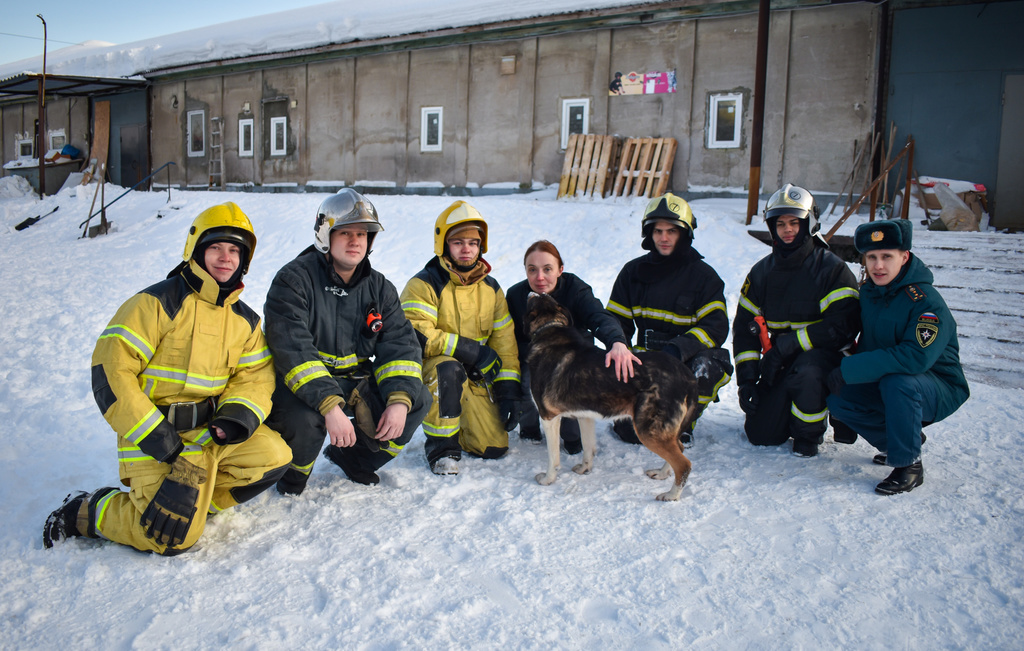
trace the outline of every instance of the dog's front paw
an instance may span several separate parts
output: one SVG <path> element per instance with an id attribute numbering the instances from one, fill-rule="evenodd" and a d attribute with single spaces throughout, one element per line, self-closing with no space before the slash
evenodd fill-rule
<path id="1" fill-rule="evenodd" d="M 535 478 L 538 483 L 545 486 L 552 484 L 555 480 L 557 475 L 554 473 L 538 473 Z"/>
<path id="2" fill-rule="evenodd" d="M 673 486 L 672 489 L 664 493 L 657 495 L 656 498 L 659 501 L 678 501 L 679 498 L 682 491 L 683 486 Z"/>
<path id="3" fill-rule="evenodd" d="M 573 466 L 572 470 L 576 473 L 579 474 L 588 474 L 591 472 L 593 465 L 592 461 L 585 461 Z"/>

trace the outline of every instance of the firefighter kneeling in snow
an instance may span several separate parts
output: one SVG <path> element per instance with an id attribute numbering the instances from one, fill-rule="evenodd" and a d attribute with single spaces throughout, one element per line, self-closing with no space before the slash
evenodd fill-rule
<path id="1" fill-rule="evenodd" d="M 275 483 L 286 470 L 292 455 L 279 434 L 262 424 L 270 410 L 275 372 L 257 313 L 238 299 L 257 241 L 249 219 L 234 202 L 208 208 L 195 219 L 187 237 L 182 262 L 167 279 L 140 292 L 123 304 L 101 335 L 92 357 L 93 394 L 106 420 L 117 433 L 120 477 L 128 492 L 112 487 L 72 494 L 47 519 L 43 534 L 44 547 L 69 537 L 104 538 L 142 550 L 173 556 L 189 549 L 202 536 L 207 516 L 247 501 Z"/>
<path id="2" fill-rule="evenodd" d="M 517 407 L 521 392 L 518 354 L 513 325 L 504 294 L 496 280 L 489 276 L 491 267 L 481 256 L 487 249 L 487 225 L 480 213 L 464 201 L 456 201 L 437 217 L 434 233 L 434 257 L 407 284 L 401 296 L 402 306 L 423 344 L 424 380 L 433 395 L 433 404 L 423 423 L 426 436 L 425 452 L 432 471 L 439 475 L 457 474 L 462 451 L 484 458 L 499 458 L 508 451 L 508 434 L 518 422 Z"/>

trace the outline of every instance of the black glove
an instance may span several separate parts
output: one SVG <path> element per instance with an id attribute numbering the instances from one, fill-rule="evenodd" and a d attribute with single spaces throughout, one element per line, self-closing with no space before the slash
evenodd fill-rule
<path id="1" fill-rule="evenodd" d="M 739 393 L 739 405 L 742 411 L 747 415 L 751 415 L 756 411 L 759 401 L 759 397 L 757 389 L 757 384 L 753 382 L 739 384 L 738 395 Z"/>
<path id="2" fill-rule="evenodd" d="M 522 398 L 520 382 L 512 380 L 504 380 L 495 384 L 493 389 L 499 418 L 502 422 L 506 432 L 513 430 L 519 424 L 519 403 Z"/>
<path id="3" fill-rule="evenodd" d="M 841 367 L 837 367 L 826 377 L 826 383 L 831 394 L 838 395 L 841 391 L 842 387 L 846 385 L 846 383 L 842 375 Z"/>
<path id="4" fill-rule="evenodd" d="M 459 336 L 453 355 L 457 360 L 467 366 L 470 373 L 470 379 L 483 381 L 487 383 L 493 383 L 501 369 L 501 361 L 496 352 L 491 348 L 466 337 Z"/>
<path id="5" fill-rule="evenodd" d="M 145 535 L 159 543 L 172 547 L 182 544 L 193 520 L 199 495 L 198 487 L 207 481 L 206 469 L 178 457 L 171 465 L 171 470 L 141 516 L 141 525 L 146 528 Z"/>
<path id="6" fill-rule="evenodd" d="M 214 443 L 221 445 L 235 444 L 243 442 L 249 438 L 250 433 L 246 427 L 239 423 L 225 418 L 216 418 L 210 424 L 211 428 L 216 427 L 220 428 L 226 435 L 226 439 L 221 439 L 211 431 L 211 437 Z"/>
<path id="7" fill-rule="evenodd" d="M 772 348 L 764 354 L 760 362 L 760 377 L 769 387 L 777 382 L 784 367 L 795 358 L 801 349 L 796 334 L 792 333 L 784 333 L 775 336 Z"/>

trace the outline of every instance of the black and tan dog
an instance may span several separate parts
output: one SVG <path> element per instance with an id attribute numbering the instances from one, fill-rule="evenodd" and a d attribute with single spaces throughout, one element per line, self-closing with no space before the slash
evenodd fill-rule
<path id="1" fill-rule="evenodd" d="M 674 487 L 656 497 L 659 501 L 677 501 L 691 469 L 691 463 L 683 452 L 678 435 L 696 414 L 698 403 L 696 380 L 690 369 L 680 360 L 660 352 L 639 353 L 643 365 L 634 365 L 634 377 L 624 383 L 616 377 L 614 369 L 605 366 L 605 351 L 587 342 L 571 324 L 569 313 L 550 296 L 531 294 L 528 300 L 527 329 L 532 339 L 528 358 L 531 380 L 531 392 L 541 417 L 549 458 L 548 471 L 537 475 L 536 480 L 543 485 L 554 483 L 560 463 L 559 436 L 561 416 L 573 416 L 579 418 L 584 458 L 573 470 L 580 475 L 592 470 L 595 450 L 595 418 L 611 419 L 632 418 L 637 435 L 643 444 L 666 461 L 664 467 L 645 471 L 653 479 L 667 479 L 670 467 L 675 473 Z"/>

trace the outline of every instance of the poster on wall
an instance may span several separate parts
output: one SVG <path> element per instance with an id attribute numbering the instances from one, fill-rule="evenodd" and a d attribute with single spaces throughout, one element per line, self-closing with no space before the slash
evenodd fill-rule
<path id="1" fill-rule="evenodd" d="M 676 77 L 675 70 L 662 72 L 654 71 L 645 73 L 633 72 L 624 73 L 617 71 L 609 85 L 609 95 L 643 95 L 669 93 L 676 93 Z"/>

